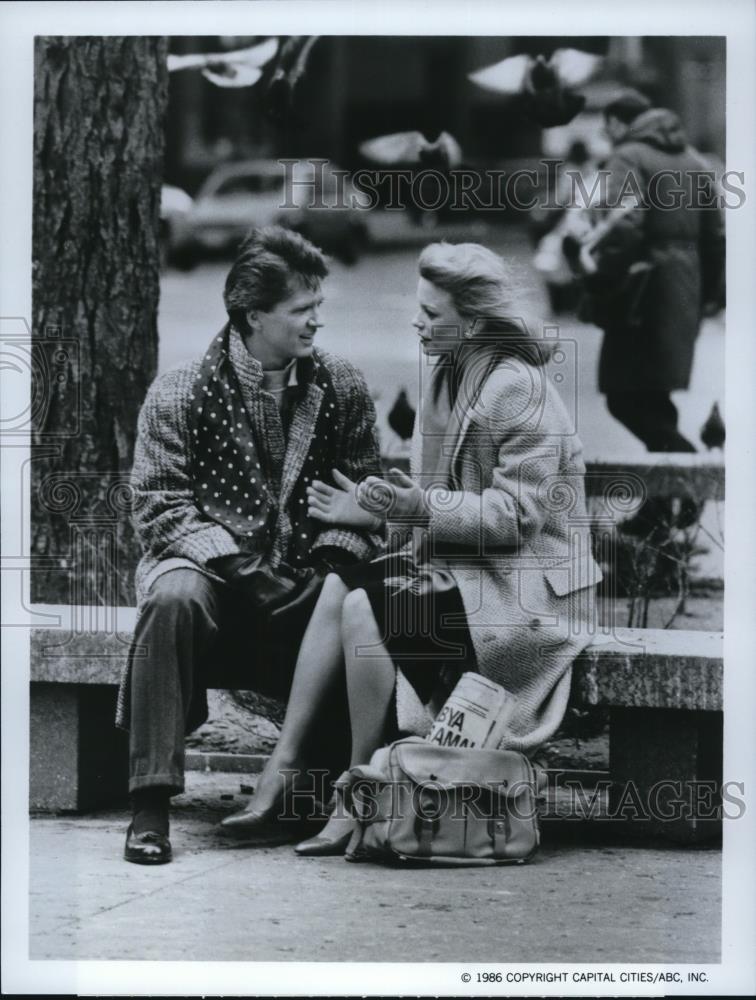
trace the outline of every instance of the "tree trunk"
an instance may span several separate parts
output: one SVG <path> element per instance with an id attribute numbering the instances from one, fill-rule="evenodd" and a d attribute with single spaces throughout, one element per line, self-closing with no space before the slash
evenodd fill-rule
<path id="1" fill-rule="evenodd" d="M 159 294 L 159 255 L 158 232 L 167 77 L 165 39 L 143 37 L 37 38 L 35 52 L 32 379 L 32 601 L 112 605 L 133 603 L 132 578 L 138 550 L 129 518 L 129 476 L 138 412 L 157 367 L 157 309 Z"/>

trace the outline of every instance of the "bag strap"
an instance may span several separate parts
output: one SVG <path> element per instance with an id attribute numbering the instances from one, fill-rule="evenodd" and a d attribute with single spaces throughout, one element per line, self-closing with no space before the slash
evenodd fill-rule
<path id="1" fill-rule="evenodd" d="M 491 817 L 488 821 L 488 832 L 493 845 L 493 851 L 495 856 L 503 856 L 506 852 L 506 846 L 511 838 L 511 830 L 510 817 L 506 811 L 502 817 Z"/>
<path id="2" fill-rule="evenodd" d="M 423 815 L 418 814 L 415 819 L 414 831 L 418 844 L 418 856 L 426 858 L 432 857 L 432 841 L 440 826 L 440 813 L 438 797 L 431 794 L 429 789 L 425 786 L 422 790 L 420 804 L 423 808 Z M 436 809 L 434 815 L 427 815 L 425 807 L 428 800 L 436 804 Z"/>
<path id="3" fill-rule="evenodd" d="M 418 856 L 424 858 L 430 858 L 432 851 L 432 842 L 434 834 L 436 833 L 440 824 L 438 819 L 432 819 L 421 817 L 417 817 L 415 821 L 415 833 L 418 843 Z"/>

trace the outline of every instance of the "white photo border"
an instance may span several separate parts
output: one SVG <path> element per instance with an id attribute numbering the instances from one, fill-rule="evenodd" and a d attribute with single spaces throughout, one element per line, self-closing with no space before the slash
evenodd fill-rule
<path id="1" fill-rule="evenodd" d="M 590 0 L 529 0 L 525 3 L 389 0 L 374 5 L 338 0 L 220 0 L 216 2 L 113 2 L 5 3 L 0 8 L 0 133 L 3 144 L 0 184 L 0 317 L 31 317 L 31 266 L 33 79 L 34 35 L 318 34 L 325 35 L 724 35 L 727 39 L 727 167 L 745 173 L 746 204 L 728 215 L 726 385 L 728 419 L 725 581 L 725 780 L 744 782 L 748 809 L 741 820 L 724 824 L 722 963 L 706 967 L 706 986 L 664 984 L 664 993 L 751 995 L 756 992 L 756 864 L 753 784 L 756 777 L 756 672 L 753 665 L 756 646 L 756 549 L 753 511 L 756 490 L 756 232 L 754 180 L 756 176 L 756 7 L 751 0 L 638 0 L 630 6 Z M 91 962 L 28 961 L 29 826 L 28 821 L 28 630 L 3 627 L 2 694 L 2 876 L 3 979 L 5 992 L 36 993 L 331 995 L 478 995 L 474 984 L 465 987 L 460 980 L 463 964 Z M 27 449 L 2 447 L 2 536 L 5 557 L 29 552 L 28 519 L 21 517 L 19 483 L 13 480 Z M 517 995 L 640 995 L 662 991 L 638 983 L 606 988 L 569 984 L 517 986 Z M 17 621 L 23 612 L 16 587 L 3 587 L 3 621 Z M 507 993 L 507 986 L 486 985 L 487 995 Z M 13 400 L 14 413 L 23 409 L 23 398 Z M 27 537 L 20 537 L 19 525 L 26 524 Z"/>

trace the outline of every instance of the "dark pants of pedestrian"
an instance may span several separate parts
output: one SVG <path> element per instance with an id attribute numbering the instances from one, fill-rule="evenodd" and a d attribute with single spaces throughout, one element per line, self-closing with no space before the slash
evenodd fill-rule
<path id="1" fill-rule="evenodd" d="M 649 391 L 619 391 L 607 393 L 606 399 L 609 412 L 643 442 L 650 452 L 695 452 L 697 448 L 677 430 L 678 412 L 668 393 L 662 390 Z"/>
<path id="2" fill-rule="evenodd" d="M 207 715 L 206 691 L 208 687 L 247 689 L 282 700 L 288 697 L 299 646 L 317 596 L 275 625 L 231 587 L 192 569 L 174 569 L 156 578 L 136 627 L 131 653 L 132 661 L 130 716 L 130 791 L 158 786 L 175 795 L 184 789 L 185 735 L 204 722 Z M 338 686 L 324 711 L 322 725 L 317 728 L 317 745 L 309 749 L 312 766 L 331 770 L 344 769 L 349 749 L 345 685 Z"/>

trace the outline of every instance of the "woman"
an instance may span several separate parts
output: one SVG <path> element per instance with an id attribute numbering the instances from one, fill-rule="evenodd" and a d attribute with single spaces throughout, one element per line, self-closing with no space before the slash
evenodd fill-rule
<path id="1" fill-rule="evenodd" d="M 372 562 L 329 574 L 302 643 L 282 733 L 247 811 L 225 819 L 224 827 L 246 833 L 278 815 L 286 789 L 286 778 L 303 765 L 303 746 L 331 689 L 345 667 L 352 737 L 351 766 L 365 762 L 393 731 L 427 727 L 429 714 L 410 725 L 408 716 L 422 705 L 436 709 L 463 670 L 474 669 L 505 687 L 512 697 L 503 747 L 529 752 L 549 738 L 560 724 L 568 700 L 571 661 L 589 642 L 593 589 L 601 575 L 591 555 L 584 497 L 582 449 L 561 399 L 544 370 L 546 350 L 511 315 L 508 275 L 501 259 L 481 245 L 439 243 L 426 248 L 419 259 L 418 310 L 414 323 L 426 359 L 412 448 L 411 479 L 394 469 L 391 482 L 372 477 L 357 486 L 334 470 L 335 487 L 314 481 L 308 495 L 310 516 L 325 522 L 366 526 L 387 515 L 392 527 L 412 531 L 407 543 Z M 296 848 L 300 854 L 343 853 L 353 829 L 351 818 L 334 814 L 320 835 Z"/>

